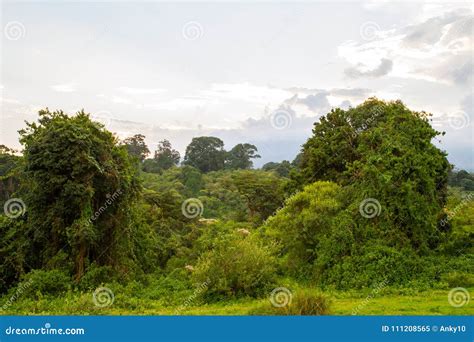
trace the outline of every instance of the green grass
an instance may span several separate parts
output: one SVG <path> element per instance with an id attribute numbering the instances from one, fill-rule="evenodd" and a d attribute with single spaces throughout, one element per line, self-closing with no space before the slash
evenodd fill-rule
<path id="1" fill-rule="evenodd" d="M 474 306 L 472 301 L 461 307 L 457 308 L 450 305 L 448 301 L 448 290 L 432 290 L 411 294 L 401 294 L 393 290 L 385 290 L 366 300 L 368 293 L 358 292 L 354 293 L 342 292 L 332 292 L 327 294 L 331 298 L 330 315 L 351 315 L 355 313 L 359 315 L 474 315 Z M 21 315 L 154 315 L 175 315 L 178 306 L 164 306 L 160 300 L 153 300 L 122 295 L 117 295 L 114 302 L 110 307 L 102 308 L 96 307 L 92 301 L 92 294 L 82 293 L 83 294 L 69 293 L 60 297 L 44 297 L 36 300 L 20 298 L 4 311 L 0 310 L 0 314 Z M 271 305 L 268 299 L 242 299 L 217 303 L 188 306 L 180 311 L 180 315 L 248 315 L 263 312 L 267 309 L 271 309 Z M 468 293 L 474 293 L 474 288 L 470 288 Z M 1 303 L 5 303 L 5 297 Z M 187 299 L 183 297 L 183 303 Z"/>

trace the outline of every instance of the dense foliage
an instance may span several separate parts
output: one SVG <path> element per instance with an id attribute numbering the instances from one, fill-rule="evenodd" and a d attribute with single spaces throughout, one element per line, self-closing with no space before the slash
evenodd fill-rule
<path id="1" fill-rule="evenodd" d="M 187 306 L 246 298 L 268 298 L 273 289 L 285 286 L 296 291 L 292 304 L 280 309 L 269 307 L 255 308 L 255 314 L 328 314 L 331 302 L 321 290 L 358 290 L 380 287 L 420 289 L 473 286 L 474 196 L 469 191 L 473 176 L 466 171 L 452 172 L 445 153 L 432 144 L 438 133 L 430 127 L 428 113 L 410 111 L 400 101 L 388 102 L 370 99 L 360 106 L 346 110 L 334 109 L 315 124 L 312 135 L 292 162 L 287 161 L 266 163 L 260 170 L 253 169 L 253 159 L 260 157 L 256 146 L 243 142 L 226 151 L 222 140 L 216 137 L 196 137 L 189 143 L 181 166 L 179 152 L 166 140 L 160 141 L 151 159 L 144 135 L 138 134 L 121 141 L 82 111 L 73 116 L 57 111 L 41 110 L 37 123 L 30 123 L 19 133 L 23 151 L 21 156 L 5 147 L 0 148 L 0 165 L 3 201 L 16 198 L 24 201 L 25 209 L 20 215 L 0 215 L 0 293 L 9 299 L 21 290 L 23 300 L 41 301 L 45 296 L 53 303 L 55 298 L 65 296 L 78 307 L 84 307 L 84 292 L 89 293 L 102 286 L 113 289 L 119 303 L 134 309 L 138 299 L 185 310 Z"/>

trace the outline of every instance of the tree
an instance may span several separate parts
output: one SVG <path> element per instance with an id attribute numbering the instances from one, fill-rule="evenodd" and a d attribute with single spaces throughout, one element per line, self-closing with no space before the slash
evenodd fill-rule
<path id="1" fill-rule="evenodd" d="M 143 172 L 152 173 L 160 173 L 163 171 L 162 170 L 157 162 L 154 158 L 148 158 L 144 160 L 142 164 L 142 168 Z"/>
<path id="2" fill-rule="evenodd" d="M 253 164 L 251 159 L 256 158 L 260 158 L 260 155 L 257 154 L 257 147 L 251 144 L 246 143 L 244 144 L 238 144 L 229 151 L 226 156 L 225 167 L 228 169 L 248 169 L 252 168 Z"/>
<path id="3" fill-rule="evenodd" d="M 18 188 L 18 170 L 21 163 L 22 158 L 14 154 L 17 151 L 11 149 L 4 145 L 0 145 L 0 203 L 3 207 L 3 201 L 8 200 L 11 196 Z"/>
<path id="4" fill-rule="evenodd" d="M 461 170 L 457 171 L 451 170 L 448 177 L 448 184 L 451 186 L 459 187 L 463 188 L 468 191 L 473 191 L 474 189 L 474 174 L 471 174 L 465 170 Z"/>
<path id="5" fill-rule="evenodd" d="M 289 161 L 285 160 L 283 160 L 283 161 L 279 163 L 275 162 L 269 162 L 265 164 L 262 166 L 262 170 L 267 171 L 274 171 L 279 175 L 282 177 L 288 177 L 292 168 L 292 166 Z"/>
<path id="6" fill-rule="evenodd" d="M 60 254 L 65 254 L 67 259 L 61 268 L 73 263 L 75 279 L 79 280 L 85 272 L 86 265 L 95 260 L 100 264 L 116 265 L 131 257 L 130 252 L 133 248 L 133 231 L 128 228 L 129 212 L 128 208 L 136 197 L 140 188 L 137 171 L 128 154 L 125 146 L 121 146 L 113 134 L 104 129 L 102 124 L 91 121 L 88 114 L 83 111 L 78 112 L 75 116 L 68 116 L 62 111 L 51 112 L 47 109 L 40 111 L 38 123 L 27 123 L 27 128 L 20 131 L 20 141 L 24 146 L 24 167 L 20 194 L 27 206 L 27 219 L 22 231 L 18 232 L 22 257 L 18 259 L 26 262 L 18 268 L 28 267 L 39 268 L 44 267 Z"/>
<path id="7" fill-rule="evenodd" d="M 17 165 L 19 163 L 20 157 L 14 154 L 16 151 L 4 145 L 0 145 L 0 177 L 8 175 Z"/>
<path id="8" fill-rule="evenodd" d="M 267 235 L 277 239 L 279 244 L 283 246 L 284 251 L 288 256 L 288 262 L 287 267 L 295 273 L 302 272 L 302 268 L 309 267 L 317 260 L 319 254 L 326 252 L 320 250 L 320 244 L 323 237 L 331 233 L 331 226 L 334 224 L 336 215 L 342 210 L 342 205 L 339 198 L 341 189 L 337 184 L 330 182 L 316 182 L 306 186 L 299 192 L 285 201 L 285 206 L 281 209 L 273 216 L 268 219 L 264 227 Z M 340 240 L 337 248 L 340 249 L 344 247 L 344 241 Z M 330 248 L 336 248 L 336 245 Z M 348 227 L 342 229 L 348 229 Z"/>
<path id="9" fill-rule="evenodd" d="M 137 158 L 142 162 L 147 156 L 150 152 L 145 142 L 145 136 L 141 134 L 137 134 L 133 136 L 125 139 L 124 140 L 123 142 L 126 146 L 129 154 Z"/>
<path id="10" fill-rule="evenodd" d="M 157 150 L 156 149 L 154 157 L 160 169 L 164 169 L 164 170 L 168 169 L 173 166 L 178 164 L 180 160 L 180 155 L 178 151 L 173 149 L 169 141 L 165 139 L 165 140 L 159 142 Z"/>
<path id="11" fill-rule="evenodd" d="M 385 102 L 372 98 L 360 105 L 345 111 L 338 108 L 333 110 L 314 125 L 313 134 L 304 145 L 302 164 L 298 179 L 305 185 L 320 180 L 332 181 L 352 189 L 347 192 L 348 199 L 360 204 L 365 198 L 374 198 L 379 201 L 384 213 L 376 221 L 380 231 L 392 232 L 393 242 L 408 240 L 417 251 L 424 251 L 435 246 L 439 240 L 438 222 L 442 214 L 442 209 L 446 201 L 448 171 L 450 167 L 445 153 L 431 143 L 439 133 L 430 126 L 428 113 L 410 111 L 401 101 Z"/>
<path id="12" fill-rule="evenodd" d="M 192 142 L 187 146 L 183 164 L 192 166 L 204 173 L 220 170 L 224 168 L 225 156 L 224 144 L 222 140 L 216 137 L 198 137 L 192 139 Z"/>
<path id="13" fill-rule="evenodd" d="M 282 206 L 284 199 L 284 194 L 283 189 L 284 183 L 282 179 L 273 173 L 257 170 L 240 170 L 232 173 L 230 183 L 226 186 L 231 189 L 235 188 L 244 199 L 247 205 L 251 219 L 258 221 L 262 221 L 274 213 L 278 208 Z"/>

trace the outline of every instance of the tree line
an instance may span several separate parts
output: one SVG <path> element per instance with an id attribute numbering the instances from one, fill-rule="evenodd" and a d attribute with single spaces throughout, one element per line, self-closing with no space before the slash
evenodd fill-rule
<path id="1" fill-rule="evenodd" d="M 240 143 L 236 145 L 229 151 L 224 150 L 224 142 L 219 138 L 210 136 L 194 137 L 191 142 L 187 147 L 182 164 L 192 166 L 204 173 L 227 169 L 231 170 L 240 169 L 250 169 L 254 166 L 252 159 L 259 158 L 256 146 L 248 143 Z M 142 167 L 145 172 L 159 173 L 179 164 L 181 159 L 180 153 L 172 147 L 171 143 L 166 139 L 159 142 L 157 148 L 154 152 L 153 158 L 147 158 L 151 152 L 145 142 L 145 136 L 141 134 L 137 134 L 124 140 L 123 143 L 125 144 L 129 153 L 143 163 Z"/>

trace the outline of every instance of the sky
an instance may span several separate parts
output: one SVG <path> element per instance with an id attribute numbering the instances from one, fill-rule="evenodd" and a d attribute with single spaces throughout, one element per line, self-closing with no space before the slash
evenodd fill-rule
<path id="1" fill-rule="evenodd" d="M 0 143 L 20 150 L 17 131 L 25 126 L 25 121 L 35 121 L 40 108 L 61 109 L 72 115 L 82 108 L 121 138 L 142 133 L 152 151 L 160 140 L 167 139 L 183 154 L 192 137 L 210 135 L 220 137 L 228 150 L 238 143 L 248 142 L 256 145 L 262 158 L 254 164 L 258 166 L 270 161 L 293 160 L 310 134 L 313 124 L 334 107 L 350 108 L 373 96 L 386 100 L 401 100 L 411 109 L 433 113 L 433 127 L 447 133 L 434 142 L 448 153 L 448 160 L 458 168 L 474 171 L 473 88 L 474 76 L 474 6 L 468 2 L 270 2 L 200 2 L 109 1 L 63 2 L 3 1 L 0 6 L 1 49 L 0 98 Z"/>

